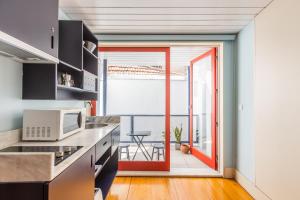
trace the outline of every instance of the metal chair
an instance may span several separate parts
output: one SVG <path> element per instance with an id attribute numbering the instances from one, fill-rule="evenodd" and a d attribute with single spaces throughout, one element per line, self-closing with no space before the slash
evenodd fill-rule
<path id="1" fill-rule="evenodd" d="M 160 156 L 162 155 L 165 160 L 165 145 L 162 143 L 158 143 L 156 144 L 152 144 L 153 148 L 152 153 L 151 160 L 153 160 L 154 154 L 157 154 L 157 159 L 160 160 Z"/>
<path id="2" fill-rule="evenodd" d="M 129 148 L 130 145 L 129 144 L 121 143 L 119 145 L 119 159 L 121 160 L 122 153 L 126 153 L 128 161 L 129 159 L 130 161 Z M 125 149 L 125 152 L 122 150 Z"/>

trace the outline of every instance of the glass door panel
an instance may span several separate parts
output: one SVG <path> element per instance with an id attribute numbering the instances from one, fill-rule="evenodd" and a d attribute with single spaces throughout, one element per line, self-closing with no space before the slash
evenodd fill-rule
<path id="1" fill-rule="evenodd" d="M 208 52 L 196 58 L 191 61 L 190 72 L 190 139 L 190 144 L 192 148 L 192 154 L 197 157 L 205 163 L 212 168 L 217 169 L 216 152 L 216 82 L 216 49 L 214 48 Z M 191 118 L 193 115 L 193 119 Z"/>
<path id="2" fill-rule="evenodd" d="M 169 48 L 113 48 L 100 48 L 100 58 L 103 63 L 106 63 L 106 83 L 102 83 L 106 89 L 105 110 L 107 115 L 117 115 L 121 116 L 121 140 L 119 152 L 119 170 L 169 170 L 169 134 L 164 134 L 170 132 L 170 114 L 169 103 L 170 99 L 169 74 Z"/>

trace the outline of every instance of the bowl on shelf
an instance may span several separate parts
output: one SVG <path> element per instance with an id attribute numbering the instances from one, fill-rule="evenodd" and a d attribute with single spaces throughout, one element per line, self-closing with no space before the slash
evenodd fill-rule
<path id="1" fill-rule="evenodd" d="M 95 49 L 97 45 L 92 42 L 88 41 L 84 41 L 84 46 L 91 52 L 93 52 Z"/>

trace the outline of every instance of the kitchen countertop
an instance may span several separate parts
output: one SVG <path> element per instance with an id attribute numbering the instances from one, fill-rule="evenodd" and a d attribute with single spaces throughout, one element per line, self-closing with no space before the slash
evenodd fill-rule
<path id="1" fill-rule="evenodd" d="M 38 172 L 44 169 L 38 170 L 37 162 L 32 162 L 31 166 L 27 164 L 28 169 L 26 169 L 22 166 L 17 166 L 13 167 L 12 165 L 18 165 L 17 161 L 14 163 L 10 162 L 10 166 L 5 166 L 5 162 L 1 161 L 1 156 L 6 159 L 10 155 L 19 155 L 22 153 L 12 153 L 10 152 L 0 153 L 0 182 L 12 182 L 35 181 L 51 181 L 61 173 L 75 161 L 79 158 L 84 154 L 98 142 L 119 125 L 119 123 L 109 123 L 108 126 L 102 127 L 103 128 L 86 129 L 71 136 L 60 141 L 52 142 L 18 142 L 12 146 L 84 146 L 62 162 L 55 166 L 51 163 L 52 167 L 48 171 L 48 175 L 38 176 Z M 46 154 L 46 153 L 26 153 L 37 157 L 37 155 Z M 54 161 L 54 157 L 53 153 L 48 153 L 49 157 L 50 156 L 53 156 L 53 163 Z M 24 175 L 27 171 L 30 175 L 24 176 Z M 41 162 L 41 167 L 44 167 Z"/>

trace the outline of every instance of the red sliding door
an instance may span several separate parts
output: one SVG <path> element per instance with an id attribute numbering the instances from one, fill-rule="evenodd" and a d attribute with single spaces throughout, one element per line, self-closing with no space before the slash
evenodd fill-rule
<path id="1" fill-rule="evenodd" d="M 199 56 L 192 60 L 190 64 L 189 89 L 190 94 L 189 101 L 189 129 L 190 139 L 191 153 L 210 167 L 216 170 L 217 168 L 217 62 L 216 57 L 217 49 L 213 47 L 211 50 Z"/>

